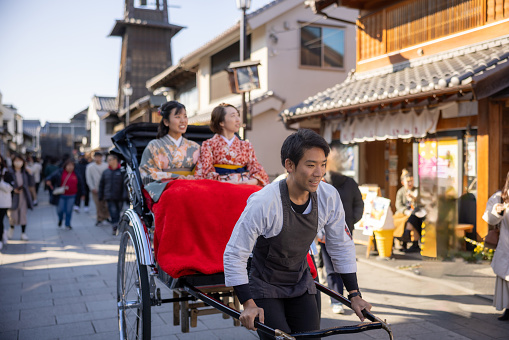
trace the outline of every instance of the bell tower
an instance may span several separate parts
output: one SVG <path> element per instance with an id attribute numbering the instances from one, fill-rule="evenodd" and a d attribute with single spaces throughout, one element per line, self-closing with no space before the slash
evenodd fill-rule
<path id="1" fill-rule="evenodd" d="M 117 20 L 109 36 L 117 36 L 122 38 L 121 56 L 117 100 L 117 105 L 120 117 L 125 116 L 126 106 L 126 99 L 123 92 L 124 85 L 129 84 L 132 89 L 132 94 L 129 99 L 131 104 L 140 98 L 150 94 L 145 85 L 146 81 L 172 65 L 171 42 L 172 37 L 184 27 L 168 23 L 168 7 L 167 0 L 125 0 L 123 20 Z"/>

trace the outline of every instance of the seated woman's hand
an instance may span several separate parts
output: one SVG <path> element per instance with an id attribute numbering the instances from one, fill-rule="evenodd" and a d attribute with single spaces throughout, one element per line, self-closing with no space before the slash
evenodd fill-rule
<path id="1" fill-rule="evenodd" d="M 254 178 L 250 179 L 246 179 L 239 182 L 236 183 L 238 184 L 252 185 L 256 185 L 258 184 L 258 180 Z"/>

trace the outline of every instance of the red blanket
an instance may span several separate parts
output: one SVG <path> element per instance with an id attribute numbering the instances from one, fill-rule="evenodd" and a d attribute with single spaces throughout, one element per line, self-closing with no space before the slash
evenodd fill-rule
<path id="1" fill-rule="evenodd" d="M 251 194 L 262 188 L 258 186 L 246 185 L 237 185 L 209 180 L 176 180 L 170 182 L 157 203 L 152 208 L 155 218 L 155 235 L 154 239 L 155 255 L 160 267 L 173 278 L 199 273 L 210 274 L 223 272 L 223 253 L 232 231 L 236 223 L 244 209 L 248 198 Z"/>

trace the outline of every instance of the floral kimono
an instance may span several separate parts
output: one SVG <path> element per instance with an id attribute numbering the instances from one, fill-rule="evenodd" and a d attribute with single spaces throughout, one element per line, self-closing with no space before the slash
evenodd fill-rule
<path id="1" fill-rule="evenodd" d="M 191 175 L 199 156 L 200 145 L 183 137 L 179 147 L 167 135 L 161 138 L 153 140 L 149 143 L 143 152 L 139 170 L 146 190 L 156 203 L 166 186 L 168 180 L 177 178 L 181 176 L 186 176 Z"/>
<path id="2" fill-rule="evenodd" d="M 263 168 L 257 160 L 251 143 L 246 141 L 242 141 L 235 137 L 233 142 L 230 147 L 221 135 L 215 133 L 214 137 L 203 142 L 201 149 L 200 157 L 196 166 L 195 178 L 212 179 L 221 181 L 234 180 L 240 181 L 244 178 L 250 179 L 254 178 L 258 180 L 260 185 L 264 186 L 268 184 L 269 180 L 268 176 Z"/>

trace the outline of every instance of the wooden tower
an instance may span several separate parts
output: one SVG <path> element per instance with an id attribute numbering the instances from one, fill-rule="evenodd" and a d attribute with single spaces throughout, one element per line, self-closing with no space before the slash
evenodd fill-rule
<path id="1" fill-rule="evenodd" d="M 124 15 L 124 20 L 117 20 L 109 36 L 117 36 L 122 37 L 121 58 L 120 64 L 117 103 L 120 117 L 125 114 L 126 104 L 126 99 L 123 92 L 123 86 L 129 83 L 133 91 L 129 99 L 131 104 L 140 98 L 150 94 L 146 87 L 146 81 L 172 65 L 171 42 L 172 37 L 184 27 L 168 23 L 168 7 L 167 0 L 125 0 Z"/>

